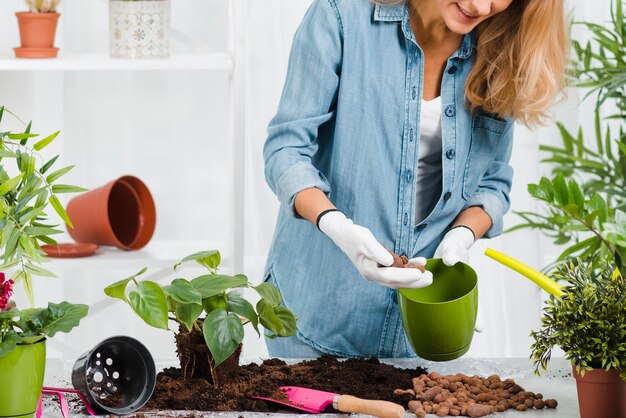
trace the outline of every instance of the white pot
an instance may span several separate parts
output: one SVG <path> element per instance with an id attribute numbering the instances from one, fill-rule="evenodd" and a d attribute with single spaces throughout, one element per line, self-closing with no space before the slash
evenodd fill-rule
<path id="1" fill-rule="evenodd" d="M 130 0 L 110 0 L 109 5 L 110 39 L 110 56 L 117 58 L 157 58 L 169 56 L 170 33 L 170 0 L 144 0 L 138 1 Z"/>

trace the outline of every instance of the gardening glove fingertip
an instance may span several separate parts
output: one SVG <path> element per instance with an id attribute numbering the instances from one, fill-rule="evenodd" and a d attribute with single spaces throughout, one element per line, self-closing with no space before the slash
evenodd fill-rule
<path id="1" fill-rule="evenodd" d="M 418 278 L 407 286 L 404 287 L 413 289 L 426 287 L 431 285 L 433 281 L 433 277 L 432 272 L 428 271 L 422 272 L 417 269 L 409 269 L 414 270 L 418 273 Z"/>
<path id="2" fill-rule="evenodd" d="M 422 267 L 426 265 L 427 261 L 428 260 L 424 257 L 416 257 L 408 260 L 408 264 L 417 265 L 422 266 Z"/>
<path id="3" fill-rule="evenodd" d="M 388 267 L 393 265 L 394 260 L 392 254 L 381 244 L 377 241 L 373 235 L 371 235 L 371 239 L 367 242 L 367 251 L 366 255 L 373 260 L 379 265 L 384 267 Z"/>

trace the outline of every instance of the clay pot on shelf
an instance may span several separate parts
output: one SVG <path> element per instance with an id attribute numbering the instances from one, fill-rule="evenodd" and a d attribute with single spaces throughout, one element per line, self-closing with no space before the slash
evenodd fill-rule
<path id="1" fill-rule="evenodd" d="M 53 58 L 57 56 L 58 48 L 54 47 L 54 43 L 57 24 L 60 14 L 55 12 L 44 13 L 16 12 L 18 23 L 21 42 L 21 46 L 14 49 L 16 57 L 21 58 Z"/>
<path id="2" fill-rule="evenodd" d="M 87 192 L 72 199 L 67 206 L 67 212 L 75 228 L 68 227 L 69 234 L 76 242 L 112 246 L 127 250 L 137 250 L 145 246 L 150 240 L 154 232 L 156 221 L 156 212 L 153 199 L 147 186 L 139 179 L 133 176 L 123 176 L 101 187 Z"/>

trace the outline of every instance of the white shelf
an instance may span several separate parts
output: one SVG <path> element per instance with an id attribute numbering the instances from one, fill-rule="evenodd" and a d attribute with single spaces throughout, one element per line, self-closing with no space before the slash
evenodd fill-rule
<path id="1" fill-rule="evenodd" d="M 83 270 L 98 269 L 134 269 L 139 270 L 144 267 L 153 268 L 170 268 L 185 257 L 196 252 L 215 249 L 220 251 L 222 259 L 220 265 L 222 269 L 227 269 L 231 259 L 226 243 L 221 243 L 206 241 L 177 241 L 153 240 L 146 247 L 136 251 L 126 251 L 111 247 L 101 246 L 95 255 L 76 258 L 61 258 L 47 257 L 51 262 L 43 266 L 59 275 L 63 269 L 79 269 Z"/>
<path id="2" fill-rule="evenodd" d="M 226 53 L 214 52 L 180 55 L 174 54 L 168 58 L 156 59 L 122 59 L 110 58 L 107 53 L 75 55 L 65 55 L 60 50 L 59 57 L 50 59 L 40 59 L 18 58 L 4 54 L 0 55 L 0 71 L 19 71 L 23 70 L 40 71 L 56 70 L 61 71 L 74 71 L 95 70 L 99 71 L 116 70 L 219 70 L 232 71 L 234 66 L 232 56 Z"/>

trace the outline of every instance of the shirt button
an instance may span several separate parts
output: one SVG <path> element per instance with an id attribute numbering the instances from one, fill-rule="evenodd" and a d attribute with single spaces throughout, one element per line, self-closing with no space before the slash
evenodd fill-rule
<path id="1" fill-rule="evenodd" d="M 409 170 L 407 170 L 406 175 L 406 179 L 407 183 L 410 183 L 412 179 L 412 172 Z"/>
<path id="2" fill-rule="evenodd" d="M 405 227 L 406 226 L 408 225 L 408 213 L 406 213 L 405 212 L 404 217 L 403 221 Z"/>
<path id="3" fill-rule="evenodd" d="M 411 127 L 410 132 L 409 138 L 410 142 L 413 142 L 414 138 L 414 132 L 412 128 Z"/>
<path id="4" fill-rule="evenodd" d="M 455 150 L 453 149 L 448 149 L 446 152 L 446 157 L 449 159 L 453 159 L 455 156 Z"/>
<path id="5" fill-rule="evenodd" d="M 451 74 L 455 74 L 457 70 L 457 67 L 454 65 L 452 66 L 448 69 L 448 73 Z"/>
<path id="6" fill-rule="evenodd" d="M 414 100 L 416 99 L 417 91 L 416 93 L 416 88 L 414 85 L 412 88 L 412 99 Z"/>
<path id="7" fill-rule="evenodd" d="M 451 192 L 446 192 L 443 197 L 444 199 L 444 201 L 448 201 L 452 195 Z"/>
<path id="8" fill-rule="evenodd" d="M 425 229 L 427 225 L 426 224 L 423 224 L 419 225 L 415 228 L 419 231 L 421 231 Z"/>
<path id="9" fill-rule="evenodd" d="M 455 115 L 455 106 L 451 105 L 450 105 L 445 108 L 445 115 L 449 117 L 451 117 Z"/>

